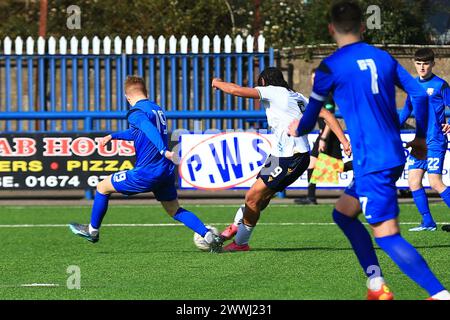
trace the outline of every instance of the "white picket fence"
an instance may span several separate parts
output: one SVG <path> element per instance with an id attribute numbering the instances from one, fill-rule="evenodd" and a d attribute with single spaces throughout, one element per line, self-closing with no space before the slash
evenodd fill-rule
<path id="1" fill-rule="evenodd" d="M 70 38 L 69 47 L 70 51 L 68 51 L 68 41 L 64 36 L 57 40 L 54 36 L 47 39 L 40 37 L 36 41 L 31 37 L 27 37 L 25 43 L 26 55 L 34 55 L 36 47 L 38 56 L 47 54 L 52 55 L 59 54 L 64 55 L 68 54 L 75 55 L 79 54 L 80 41 L 81 43 L 81 54 L 84 55 L 92 54 L 97 55 L 101 54 L 110 55 L 112 47 L 112 41 L 114 45 L 113 54 L 144 54 L 146 41 L 146 54 L 174 54 L 178 53 L 185 54 L 190 53 L 195 54 L 199 54 L 199 38 L 195 35 L 189 40 L 186 36 L 182 36 L 179 40 L 175 37 L 171 36 L 168 41 L 168 52 L 166 52 L 167 46 L 165 37 L 159 36 L 156 40 L 153 36 L 149 36 L 145 42 L 143 36 L 139 36 L 134 39 L 130 36 L 125 37 L 125 44 L 123 47 L 123 41 L 120 37 L 116 36 L 113 40 L 107 36 L 102 40 L 96 36 L 90 39 L 85 36 L 79 41 L 75 36 Z M 223 39 L 216 35 L 212 40 L 212 53 L 243 53 L 244 38 L 239 35 L 233 39 L 228 35 Z M 13 41 L 10 37 L 6 37 L 0 43 L 2 46 L 4 55 L 12 55 L 10 54 L 23 55 L 24 41 L 20 36 L 14 39 L 14 54 L 13 51 Z M 211 45 L 211 39 L 205 35 L 202 39 L 201 53 L 206 54 L 210 53 Z M 246 50 L 247 53 L 253 53 L 255 48 L 254 37 L 250 35 L 245 38 Z M 257 39 L 256 51 L 262 53 L 265 49 L 265 38 L 261 34 Z"/>

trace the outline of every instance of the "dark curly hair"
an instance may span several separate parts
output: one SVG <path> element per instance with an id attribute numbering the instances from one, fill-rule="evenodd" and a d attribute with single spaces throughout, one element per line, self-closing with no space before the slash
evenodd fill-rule
<path id="1" fill-rule="evenodd" d="M 284 87 L 287 89 L 291 91 L 293 91 L 285 80 L 282 73 L 278 68 L 272 67 L 268 67 L 261 72 L 258 78 L 258 86 L 264 86 L 262 85 L 269 86 L 269 85 L 276 86 Z M 262 83 L 262 79 L 264 79 L 264 84 Z"/>

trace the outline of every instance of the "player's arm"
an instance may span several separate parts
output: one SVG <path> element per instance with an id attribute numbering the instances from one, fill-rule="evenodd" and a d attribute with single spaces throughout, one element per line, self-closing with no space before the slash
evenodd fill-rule
<path id="1" fill-rule="evenodd" d="M 404 90 L 411 99 L 412 106 L 416 120 L 416 135 L 413 140 L 406 144 L 406 147 L 412 147 L 411 154 L 418 159 L 426 159 L 427 149 L 426 141 L 425 141 L 428 123 L 428 95 L 425 91 L 409 73 L 397 62 L 395 73 L 395 84 Z"/>
<path id="2" fill-rule="evenodd" d="M 293 136 L 299 136 L 304 135 L 313 130 L 323 106 L 329 94 L 332 89 L 333 83 L 332 73 L 328 66 L 322 61 L 316 71 L 313 90 L 310 96 L 308 104 L 304 113 L 300 121 L 294 120 L 289 127 L 289 134 Z"/>
<path id="3" fill-rule="evenodd" d="M 319 137 L 319 149 L 318 147 L 319 152 L 325 152 L 325 151 L 327 147 L 327 143 L 326 141 L 331 131 L 330 127 L 327 125 L 325 125 L 324 129 L 320 132 Z"/>
<path id="4" fill-rule="evenodd" d="M 163 140 L 160 133 L 156 127 L 150 120 L 144 112 L 138 109 L 130 111 L 127 117 L 130 124 L 134 126 L 144 132 L 148 139 L 155 145 L 158 150 L 160 154 L 165 156 L 167 149 Z"/>
<path id="5" fill-rule="evenodd" d="M 116 140 L 125 140 L 130 141 L 134 140 L 133 135 L 132 136 L 133 129 L 128 129 L 123 131 L 117 132 L 111 134 L 111 139 Z"/>
<path id="6" fill-rule="evenodd" d="M 104 146 L 111 140 L 123 140 L 132 141 L 134 140 L 132 134 L 132 129 L 127 129 L 127 130 L 119 132 L 116 132 L 103 137 L 100 141 L 100 143 L 103 147 Z"/>
<path id="7" fill-rule="evenodd" d="M 441 93 L 443 100 L 444 104 L 446 107 L 450 107 L 450 88 L 447 82 L 444 82 L 444 83 L 441 89 Z M 443 132 L 446 134 L 450 133 L 450 118 L 449 121 L 445 124 L 441 125 L 443 126 Z"/>
<path id="8" fill-rule="evenodd" d="M 247 87 L 243 87 L 233 83 L 229 82 L 225 82 L 222 80 L 218 78 L 214 78 L 212 81 L 212 87 L 219 90 L 232 95 L 247 98 L 260 99 L 260 96 L 258 90 L 254 88 Z"/>
<path id="9" fill-rule="evenodd" d="M 335 117 L 332 113 L 325 109 L 322 109 L 319 114 L 320 117 L 323 118 L 327 125 L 334 133 L 343 146 L 344 147 L 344 151 L 348 156 L 351 155 L 351 148 L 350 143 L 346 137 L 339 123 Z"/>
<path id="10" fill-rule="evenodd" d="M 420 138 L 424 138 L 426 137 L 428 117 L 428 96 L 426 92 L 408 72 L 397 62 L 396 73 L 395 81 L 396 85 L 403 89 L 408 95 L 410 99 L 415 116 L 416 120 L 416 136 Z"/>
<path id="11" fill-rule="evenodd" d="M 405 101 L 404 107 L 403 108 L 399 116 L 400 122 L 400 126 L 404 126 L 403 125 L 409 117 L 411 114 L 413 110 L 413 108 L 410 97 L 408 96 Z"/>
<path id="12" fill-rule="evenodd" d="M 323 130 L 320 135 L 320 138 L 324 140 L 326 140 L 329 136 L 331 132 L 332 131 L 328 125 L 325 125 L 324 129 Z"/>

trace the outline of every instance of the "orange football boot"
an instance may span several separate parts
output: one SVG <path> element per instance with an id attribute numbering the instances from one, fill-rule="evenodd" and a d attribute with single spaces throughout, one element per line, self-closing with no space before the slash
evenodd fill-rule
<path id="1" fill-rule="evenodd" d="M 369 288 L 367 295 L 367 300 L 392 300 L 394 299 L 394 295 L 393 294 L 387 286 L 388 285 L 383 284 L 380 290 L 374 291 L 376 290 L 370 290 Z"/>

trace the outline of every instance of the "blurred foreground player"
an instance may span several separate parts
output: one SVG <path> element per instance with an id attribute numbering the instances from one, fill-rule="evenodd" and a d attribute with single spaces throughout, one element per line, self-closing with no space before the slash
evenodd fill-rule
<path id="1" fill-rule="evenodd" d="M 307 197 L 295 199 L 294 202 L 298 204 L 309 205 L 317 205 L 316 192 L 316 183 L 312 182 L 311 180 L 320 152 L 342 161 L 342 155 L 341 144 L 339 140 L 336 136 L 320 117 L 318 120 L 319 134 L 315 142 L 311 151 L 310 163 L 307 172 L 308 182 L 308 190 Z M 335 114 L 336 108 L 332 95 L 330 95 L 324 104 L 325 109 Z M 344 163 L 343 173 L 352 170 L 352 161 L 348 161 Z M 315 69 L 313 69 L 311 75 L 311 84 L 314 85 Z"/>
<path id="2" fill-rule="evenodd" d="M 430 299 L 449 300 L 450 294 L 438 280 L 418 251 L 401 236 L 398 221 L 399 210 L 396 183 L 403 171 L 405 160 L 404 150 L 400 136 L 400 125 L 395 102 L 395 85 L 405 90 L 411 98 L 417 122 L 416 138 L 408 144 L 412 147 L 412 154 L 419 159 L 426 157 L 426 146 L 425 139 L 427 128 L 428 96 L 423 89 L 396 60 L 387 53 L 361 41 L 361 34 L 364 29 L 362 22 L 362 11 L 356 2 L 342 1 L 333 5 L 329 30 L 339 48 L 336 52 L 324 59 L 317 69 L 313 88 L 308 105 L 302 119 L 291 124 L 290 129 L 291 135 L 304 135 L 312 130 L 325 100 L 331 91 L 346 123 L 352 144 L 354 177 L 354 181 L 337 202 L 333 214 L 334 220 L 348 238 L 368 279 L 368 299 L 373 300 L 393 299 L 393 295 L 385 284 L 369 233 L 357 217 L 362 211 L 373 232 L 376 243 L 398 266 L 409 277 L 428 292 Z"/>
<path id="3" fill-rule="evenodd" d="M 167 132 L 166 119 L 164 113 L 160 107 L 148 99 L 145 84 L 142 78 L 134 76 L 128 76 L 125 82 L 125 95 L 131 107 L 127 115 L 130 128 L 122 132 L 114 133 L 103 138 L 102 142 L 103 146 L 112 139 L 134 141 L 136 156 L 135 167 L 131 170 L 117 172 L 107 177 L 98 184 L 93 205 L 90 224 L 71 223 L 69 226 L 72 232 L 94 243 L 99 240 L 99 229 L 107 211 L 109 198 L 111 194 L 116 192 L 129 195 L 147 192 L 153 192 L 157 200 L 161 202 L 162 206 L 169 215 L 203 237 L 210 245 L 212 253 L 221 250 L 222 242 L 221 238 L 206 227 L 200 219 L 193 213 L 179 206 L 175 185 L 174 164 L 171 160 L 174 154 L 167 150 Z"/>

